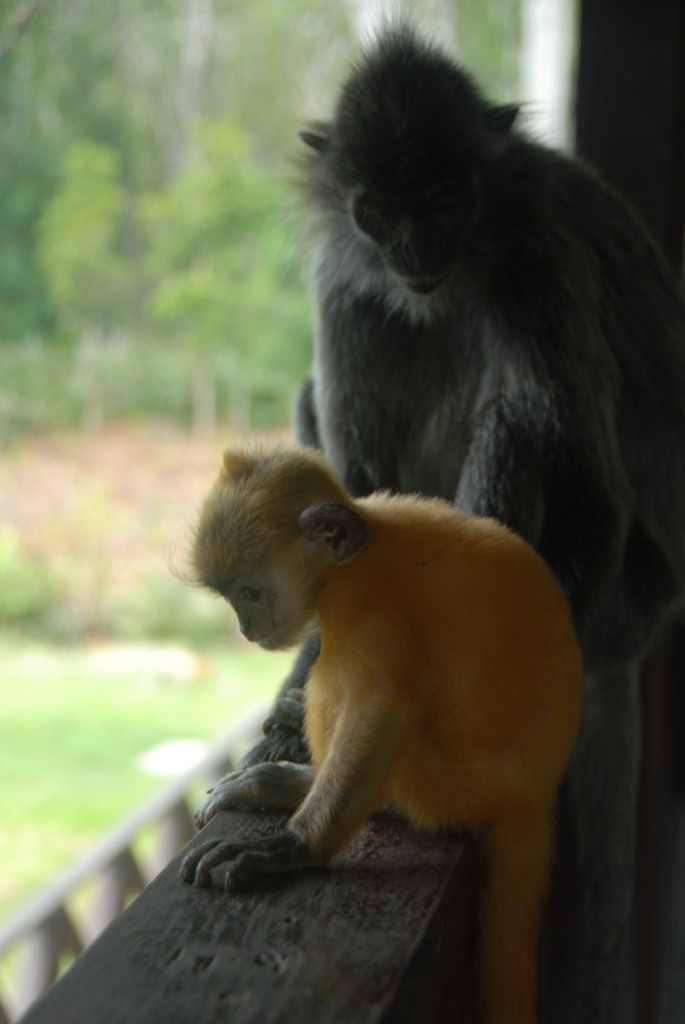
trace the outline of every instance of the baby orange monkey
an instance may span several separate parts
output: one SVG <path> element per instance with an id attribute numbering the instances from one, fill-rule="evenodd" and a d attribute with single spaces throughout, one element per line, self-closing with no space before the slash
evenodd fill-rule
<path id="1" fill-rule="evenodd" d="M 440 500 L 381 493 L 353 501 L 322 456 L 315 451 L 280 448 L 266 452 L 226 451 L 219 479 L 202 507 L 191 556 L 198 581 L 224 597 L 235 608 L 243 635 L 267 649 L 289 648 L 318 620 L 322 650 L 306 685 L 305 726 L 313 764 L 264 763 L 228 775 L 218 783 L 196 817 L 199 828 L 222 809 L 250 806 L 294 810 L 284 832 L 267 839 L 209 841 L 188 853 L 180 870 L 185 881 L 208 886 L 212 867 L 231 859 L 227 887 L 243 888 L 256 873 L 274 873 L 324 863 L 347 843 L 379 805 L 392 803 L 421 830 L 466 829 L 481 840 L 489 863 L 482 901 L 479 948 L 481 1020 L 487 1024 L 532 1024 L 536 1019 L 537 944 L 554 845 L 553 821 L 558 786 L 573 749 L 580 712 L 582 665 L 567 602 L 550 570 L 529 546 L 496 521 L 468 516 Z"/>

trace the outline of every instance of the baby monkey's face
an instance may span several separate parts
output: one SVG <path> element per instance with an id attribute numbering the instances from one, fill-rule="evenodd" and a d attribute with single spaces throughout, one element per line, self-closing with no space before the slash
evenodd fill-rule
<path id="1" fill-rule="evenodd" d="M 307 576 L 301 558 L 301 545 L 297 542 L 266 567 L 242 568 L 228 581 L 217 590 L 235 611 L 242 634 L 249 640 L 268 650 L 288 649 L 300 643 L 315 612 L 313 604 L 318 588 L 311 576 Z"/>
<path id="2" fill-rule="evenodd" d="M 201 508 L 190 556 L 193 581 L 226 599 L 235 612 L 244 637 L 268 650 L 288 649 L 300 643 L 317 614 L 317 604 L 323 583 L 330 571 L 354 558 L 365 545 L 368 533 L 367 525 L 328 466 L 314 452 L 301 452 L 259 457 L 225 452 L 223 472 Z"/>

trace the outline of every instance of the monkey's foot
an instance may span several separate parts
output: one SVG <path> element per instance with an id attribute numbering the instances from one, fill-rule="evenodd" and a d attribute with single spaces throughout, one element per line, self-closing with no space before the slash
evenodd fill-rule
<path id="1" fill-rule="evenodd" d="M 288 828 L 275 836 L 264 839 L 244 840 L 227 840 L 213 839 L 201 845 L 187 854 L 181 865 L 180 876 L 183 881 L 201 887 L 210 887 L 212 869 L 227 861 L 233 861 L 225 879 L 224 887 L 228 892 L 249 888 L 255 884 L 257 875 L 273 874 L 321 864 L 321 858 L 317 857 L 303 838 L 292 829 Z"/>
<path id="2" fill-rule="evenodd" d="M 221 810 L 234 809 L 249 806 L 249 780 L 248 771 L 238 770 L 228 774 L 207 791 L 208 797 L 200 808 L 194 813 L 194 823 L 197 830 L 202 828 Z"/>
<path id="3" fill-rule="evenodd" d="M 199 831 L 221 810 L 244 808 L 262 808 L 287 811 L 293 811 L 305 797 L 313 781 L 314 771 L 310 765 L 293 764 L 289 762 L 266 762 L 232 772 L 221 779 L 208 793 L 208 798 L 194 815 L 195 826 Z"/>

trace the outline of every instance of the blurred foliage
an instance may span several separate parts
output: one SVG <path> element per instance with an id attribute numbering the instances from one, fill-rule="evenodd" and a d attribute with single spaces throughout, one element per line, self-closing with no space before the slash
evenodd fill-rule
<path id="1" fill-rule="evenodd" d="M 3 526 L 0 530 L 0 623 L 7 629 L 17 629 L 24 633 L 44 633 L 59 601 L 59 583 L 54 572 L 42 561 L 32 558 L 22 550 L 18 534 Z"/>
<path id="2" fill-rule="evenodd" d="M 160 414 L 206 426 L 225 419 L 244 426 L 273 424 L 287 419 L 292 395 L 309 362 L 311 325 L 304 285 L 301 234 L 288 207 L 287 167 L 297 148 L 296 131 L 304 122 L 327 114 L 347 62 L 357 49 L 354 36 L 368 26 L 372 5 L 346 0 L 254 0 L 248 5 L 229 0 L 11 0 L 0 9 L 0 302 L 0 436 L 69 422 L 91 428 L 113 416 Z M 505 100 L 514 97 L 521 0 L 427 0 L 420 8 L 406 0 L 398 5 L 430 32 L 456 40 L 460 54 L 491 90 Z"/>
<path id="3" fill-rule="evenodd" d="M 54 188 L 57 173 L 48 153 L 34 140 L 27 140 L 23 147 L 9 159 L 0 158 L 0 342 L 23 338 L 33 334 L 52 335 L 55 328 L 55 315 L 50 300 L 47 283 L 37 263 L 36 254 L 36 224 Z M 0 112 L 3 104 L 2 93 L 0 88 Z M 0 61 L 0 81 L 2 68 Z"/>
<path id="4" fill-rule="evenodd" d="M 207 594 L 166 576 L 162 569 L 129 591 L 118 591 L 99 577 L 97 564 L 76 569 L 72 561 L 60 566 L 32 556 L 22 549 L 19 536 L 11 529 L 1 528 L 0 533 L 0 632 L 4 645 L 12 638 L 34 639 L 57 644 L 71 644 L 98 637 L 115 637 L 120 641 L 171 641 L 201 648 L 237 639 L 238 631 L 233 617 L 228 615 L 225 604 L 210 599 Z"/>
<path id="5" fill-rule="evenodd" d="M 66 150 L 62 162 L 62 179 L 38 225 L 38 259 L 45 276 L 59 320 L 70 334 L 78 335 L 94 325 L 101 325 L 105 331 L 119 325 L 129 306 L 126 292 L 132 280 L 117 245 L 124 204 L 124 192 L 119 180 L 119 161 L 116 151 L 101 144 L 77 141 Z"/>
<path id="6" fill-rule="evenodd" d="M 238 124 L 216 122 L 199 126 L 193 157 L 167 188 L 147 197 L 143 206 L 153 287 L 149 307 L 152 321 L 180 342 L 189 336 L 212 363 L 214 380 L 226 390 L 230 405 L 243 411 L 238 420 L 260 424 L 251 409 L 260 397 L 285 395 L 306 374 L 310 360 L 310 314 L 289 234 L 281 186 L 258 169 L 251 158 L 249 138 Z M 289 411 L 276 403 L 281 422 Z"/>
<path id="7" fill-rule="evenodd" d="M 458 50 L 464 61 L 474 73 L 489 95 L 500 102 L 518 102 L 521 98 L 518 92 L 519 50 L 521 39 L 521 24 L 522 0 L 457 0 L 457 28 Z"/>
<path id="8" fill-rule="evenodd" d="M 345 5 L 314 0 L 238 5 L 232 0 L 82 0 L 40 4 L 18 1 L 0 11 L 0 121 L 4 148 L 0 163 L 0 346 L 4 371 L 0 385 L 0 433 L 70 423 L 93 426 L 110 416 L 161 412 L 206 422 L 225 416 L 246 425 L 287 420 L 294 387 L 308 366 L 311 328 L 300 268 L 284 218 L 283 166 L 296 147 L 296 132 L 309 90 L 338 69 L 350 42 Z"/>
<path id="9" fill-rule="evenodd" d="M 149 640 L 151 637 L 161 642 L 182 642 L 198 649 L 204 649 L 208 646 L 225 644 L 239 639 L 239 632 L 235 618 L 229 614 L 226 603 L 206 592 L 195 589 L 178 581 L 151 578 L 124 602 L 119 606 L 110 622 L 110 632 L 118 638 L 133 641 Z"/>

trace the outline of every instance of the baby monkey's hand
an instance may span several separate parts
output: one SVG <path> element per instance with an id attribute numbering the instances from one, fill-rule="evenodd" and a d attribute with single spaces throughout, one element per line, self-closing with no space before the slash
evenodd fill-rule
<path id="1" fill-rule="evenodd" d="M 186 855 L 181 865 L 180 876 L 184 881 L 202 887 L 208 887 L 211 883 L 211 872 L 213 868 L 227 861 L 233 862 L 226 876 L 224 886 L 226 890 L 238 890 L 250 888 L 255 883 L 257 875 L 279 873 L 322 864 L 323 860 L 312 848 L 309 842 L 295 829 L 288 827 L 283 831 L 269 838 L 246 840 L 231 840 L 213 839 L 199 846 Z"/>

